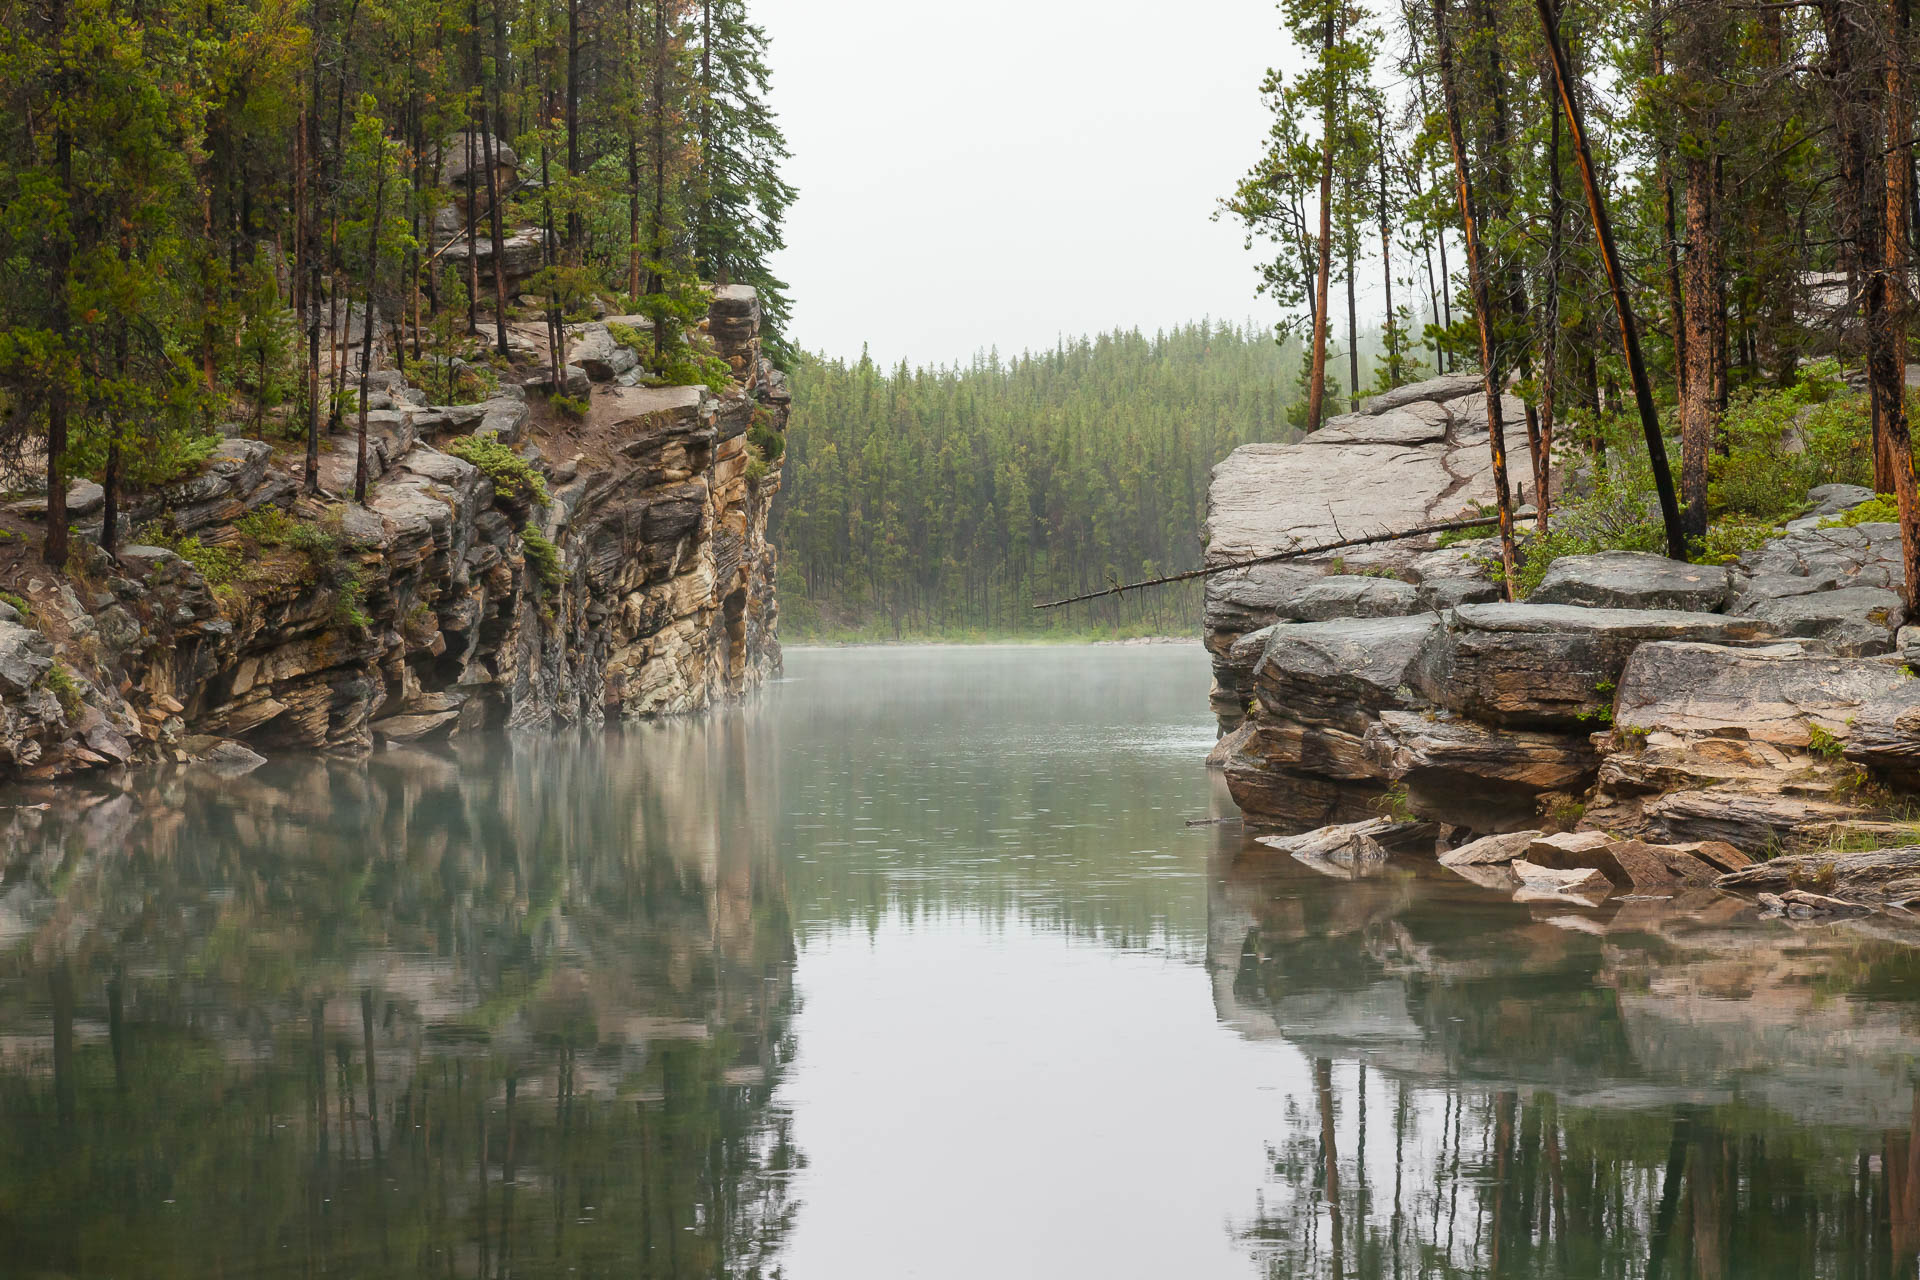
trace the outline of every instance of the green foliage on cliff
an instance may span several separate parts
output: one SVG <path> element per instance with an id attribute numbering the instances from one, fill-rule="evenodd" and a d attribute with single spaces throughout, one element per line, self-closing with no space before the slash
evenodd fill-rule
<path id="1" fill-rule="evenodd" d="M 783 574 L 783 629 L 793 637 L 989 636 L 1046 632 L 1196 633 L 1202 589 L 1197 582 L 1039 614 L 1033 602 L 1199 566 L 1209 469 L 1239 443 L 1291 438 L 1284 415 L 1295 390 L 1297 349 L 1277 346 L 1266 331 L 1202 322 L 1154 335 L 1114 332 L 1006 360 L 983 354 L 967 366 L 884 370 L 870 361 L 807 360 L 795 373 L 784 486 L 774 505 L 774 537 L 795 574 Z M 807 604 L 796 608 L 796 581 Z"/>
<path id="2" fill-rule="evenodd" d="M 445 451 L 474 465 L 489 477 L 499 495 L 509 499 L 527 499 L 544 508 L 550 501 L 550 496 L 543 476 L 508 446 L 495 438 L 461 436 L 446 442 Z"/>

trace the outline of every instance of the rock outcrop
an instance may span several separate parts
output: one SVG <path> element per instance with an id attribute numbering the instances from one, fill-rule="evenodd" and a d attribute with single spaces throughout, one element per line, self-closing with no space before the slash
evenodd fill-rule
<path id="1" fill-rule="evenodd" d="M 1901 544 L 1895 525 L 1836 521 L 1873 495 L 1838 484 L 1808 494 L 1810 515 L 1729 566 L 1686 565 L 1637 551 L 1561 557 L 1525 603 L 1498 602 L 1489 540 L 1440 548 L 1420 538 L 1230 570 L 1209 578 L 1205 627 L 1214 669 L 1213 708 L 1225 734 L 1213 758 L 1250 823 L 1291 830 L 1364 821 L 1389 809 L 1455 828 L 1455 839 L 1574 826 L 1624 843 L 1617 854 L 1575 866 L 1632 884 L 1694 881 L 1718 863 L 1687 849 L 1732 847 L 1749 853 L 1800 843 L 1883 808 L 1880 787 L 1920 785 L 1920 683 L 1905 664 L 1920 659 L 1920 626 L 1903 629 Z M 1461 379 L 1438 379 L 1385 396 L 1298 444 L 1245 446 L 1214 470 L 1208 560 L 1216 564 L 1373 531 L 1440 522 L 1488 495 L 1483 400 Z M 1532 865 L 1567 871 L 1550 856 Z"/>
<path id="2" fill-rule="evenodd" d="M 228 738 L 256 747 L 345 753 L 499 726 L 534 729 L 689 712 L 744 694 L 778 668 L 776 558 L 765 527 L 780 473 L 762 446 L 785 427 L 785 386 L 759 352 L 757 301 L 736 287 L 715 300 L 712 337 L 739 379 L 725 392 L 594 383 L 583 423 L 557 418 L 536 428 L 529 400 L 514 387 L 481 404 L 434 407 L 395 373 L 376 374 L 382 407 L 370 411 L 367 503 L 297 497 L 300 461 L 256 440 L 228 439 L 198 476 L 132 502 L 136 517 L 166 531 L 169 547 L 128 545 L 115 558 L 85 539 L 73 576 L 35 573 L 19 584 L 27 615 L 0 616 L 0 777 L 55 777 L 84 767 L 204 754 Z M 356 442 L 346 433 L 327 441 L 319 474 L 327 495 L 351 494 Z M 604 325 L 584 343 L 601 352 Z"/>

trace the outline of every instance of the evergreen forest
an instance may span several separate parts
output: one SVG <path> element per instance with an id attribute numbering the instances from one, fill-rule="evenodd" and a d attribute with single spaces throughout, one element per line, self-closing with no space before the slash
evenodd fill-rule
<path id="1" fill-rule="evenodd" d="M 1238 444 L 1295 435 L 1287 415 L 1297 398 L 1298 345 L 1280 345 L 1258 326 L 1202 321 L 1152 335 L 1117 331 L 1006 359 L 985 353 L 966 366 L 882 369 L 864 355 L 852 363 L 819 355 L 805 357 L 796 371 L 784 486 L 776 500 L 772 535 L 782 549 L 782 627 L 789 638 L 886 639 L 1052 634 L 1178 634 L 1192 631 L 1201 591 L 1200 583 L 1113 598 L 1092 615 L 1035 612 L 1033 602 L 1198 567 L 1210 467 Z"/>

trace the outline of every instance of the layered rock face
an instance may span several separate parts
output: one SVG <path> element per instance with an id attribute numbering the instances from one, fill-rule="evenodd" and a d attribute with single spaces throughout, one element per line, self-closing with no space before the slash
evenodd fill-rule
<path id="1" fill-rule="evenodd" d="M 299 448 L 228 439 L 203 474 L 136 504 L 136 518 L 164 522 L 175 549 L 134 545 L 111 558 L 86 539 L 71 576 L 41 573 L 23 584 L 29 613 L 0 613 L 0 777 L 51 777 L 92 766 L 203 753 L 225 738 L 256 748 L 362 753 L 376 746 L 498 727 L 539 728 L 690 712 L 742 695 L 778 669 L 776 551 L 766 541 L 767 514 L 780 477 L 762 444 L 785 430 L 786 381 L 759 353 L 757 298 L 737 286 L 716 294 L 708 330 L 736 378 L 724 395 L 699 387 L 650 388 L 593 383 L 585 422 L 541 425 L 517 386 L 481 404 L 434 408 L 397 373 L 378 373 L 370 416 L 367 503 L 299 497 Z M 356 440 L 346 432 L 325 442 L 320 481 L 328 495 L 351 494 Z M 588 326 L 575 340 L 584 349 L 606 338 L 605 326 Z M 206 579 L 223 551 L 233 572 Z"/>
<path id="2" fill-rule="evenodd" d="M 1471 835 L 1578 826 L 1628 841 L 1729 843 L 1749 853 L 1806 839 L 1870 815 L 1892 790 L 1920 782 L 1920 687 L 1907 663 L 1920 655 L 1920 633 L 1903 627 L 1898 529 L 1891 525 L 1819 526 L 1873 495 L 1832 485 L 1810 496 L 1816 512 L 1734 566 L 1683 565 L 1647 554 L 1614 552 L 1559 560 L 1527 603 L 1496 603 L 1487 543 L 1438 550 L 1412 539 L 1310 564 L 1292 562 L 1230 572 L 1209 580 L 1206 628 L 1215 669 L 1214 707 L 1225 734 L 1212 757 L 1251 822 L 1292 831 L 1377 818 L 1388 808 Z M 1214 563 L 1451 517 L 1486 477 L 1485 434 L 1469 439 L 1458 380 L 1443 379 L 1402 390 L 1302 445 L 1245 447 L 1216 469 L 1211 500 Z"/>

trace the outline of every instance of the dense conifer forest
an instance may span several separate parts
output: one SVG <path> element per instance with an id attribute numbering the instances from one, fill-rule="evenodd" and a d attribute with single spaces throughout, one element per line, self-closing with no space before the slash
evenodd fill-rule
<path id="1" fill-rule="evenodd" d="M 853 363 L 812 355 L 797 370 L 786 482 L 775 507 L 774 536 L 783 548 L 783 628 L 794 637 L 885 638 L 1081 632 L 1181 633 L 1197 618 L 1198 585 L 1121 598 L 1091 618 L 1034 613 L 1033 600 L 1197 566 L 1209 469 L 1237 444 L 1293 435 L 1286 411 L 1297 399 L 1298 345 L 1279 346 L 1263 329 L 1203 321 L 1154 335 L 1120 331 L 1006 359 L 988 353 L 961 367 L 883 369 L 864 356 Z"/>

